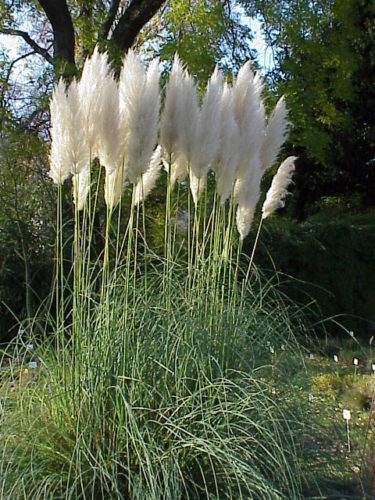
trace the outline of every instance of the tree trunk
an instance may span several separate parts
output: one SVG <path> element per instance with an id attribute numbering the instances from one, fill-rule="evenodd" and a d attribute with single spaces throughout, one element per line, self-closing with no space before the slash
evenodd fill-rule
<path id="1" fill-rule="evenodd" d="M 53 30 L 54 40 L 54 64 L 56 77 L 62 76 L 69 79 L 76 73 L 75 58 L 75 34 L 72 19 L 65 0 L 38 0 L 51 24 Z"/>
<path id="2" fill-rule="evenodd" d="M 133 0 L 128 7 L 123 15 L 118 22 L 113 32 L 111 40 L 124 52 L 132 46 L 136 37 L 142 28 L 156 13 L 166 0 Z"/>
<path id="3" fill-rule="evenodd" d="M 75 57 L 75 35 L 73 23 L 67 4 L 66 0 L 38 0 L 52 26 L 54 37 L 54 64 L 56 77 L 62 76 L 69 80 L 76 74 Z M 143 27 L 156 13 L 166 0 L 132 0 L 119 20 L 114 28 L 111 39 L 106 41 L 112 57 L 117 64 L 122 59 L 122 55 L 133 45 L 138 34 Z M 102 37 L 106 38 L 115 20 L 119 5 L 119 1 L 113 0 L 110 7 L 107 18 L 102 27 L 98 26 L 98 40 Z"/>

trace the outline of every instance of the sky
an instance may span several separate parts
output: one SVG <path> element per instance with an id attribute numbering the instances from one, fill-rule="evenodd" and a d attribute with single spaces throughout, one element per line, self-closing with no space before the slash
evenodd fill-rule
<path id="1" fill-rule="evenodd" d="M 258 19 L 252 18 L 247 17 L 245 22 L 249 24 L 254 37 L 250 45 L 251 48 L 255 48 L 258 54 L 257 61 L 262 69 L 262 72 L 266 72 L 270 70 L 274 65 L 273 57 L 271 48 L 267 46 L 265 39 L 261 31 L 261 23 Z"/>
<path id="2" fill-rule="evenodd" d="M 19 45 L 19 42 L 18 37 L 0 34 L 0 45 L 8 50 L 9 50 L 11 57 L 14 57 L 17 53 L 17 49 Z"/>
<path id="3" fill-rule="evenodd" d="M 261 24 L 258 19 L 250 18 L 243 16 L 244 22 L 249 24 L 253 33 L 254 37 L 249 46 L 256 49 L 258 54 L 257 60 L 261 68 L 263 73 L 265 72 L 273 66 L 272 51 L 267 46 L 264 38 L 261 32 Z M 0 46 L 6 49 L 12 59 L 18 56 L 20 47 L 26 43 L 19 37 L 0 34 Z M 25 73 L 25 64 L 27 64 L 27 60 L 21 60 L 16 66 L 13 71 L 13 78 L 18 79 L 21 75 Z"/>

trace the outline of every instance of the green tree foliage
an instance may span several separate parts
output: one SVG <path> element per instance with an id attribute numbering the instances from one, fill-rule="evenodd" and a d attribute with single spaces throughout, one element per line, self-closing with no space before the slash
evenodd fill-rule
<path id="1" fill-rule="evenodd" d="M 7 131 L 2 133 L 0 152 L 0 283 L 0 339 L 15 322 L 8 308 L 20 319 L 31 318 L 49 291 L 53 273 L 54 209 L 54 198 L 50 184 L 43 172 L 44 170 L 46 149 L 38 138 L 20 125 L 8 125 Z"/>
<path id="2" fill-rule="evenodd" d="M 283 0 L 279 2 L 268 0 L 243 1 L 248 12 L 262 17 L 265 36 L 273 52 L 275 64 L 268 76 L 275 91 L 286 94 L 292 123 L 291 145 L 300 158 L 296 176 L 298 200 L 296 206 L 297 215 L 305 218 L 310 207 L 324 196 L 345 196 L 359 195 L 362 204 L 373 205 L 375 197 L 375 106 L 375 46 L 374 42 L 375 24 L 375 3 L 370 0 Z"/>
<path id="3" fill-rule="evenodd" d="M 250 49 L 249 42 L 252 38 L 250 29 L 244 24 L 239 13 L 234 8 L 234 2 L 224 2 L 217 0 L 196 0 L 192 2 L 187 2 L 183 0 L 171 0 L 166 7 L 163 17 L 168 28 L 164 33 L 158 51 L 162 59 L 171 61 L 176 51 L 187 65 L 191 73 L 201 82 L 206 82 L 213 70 L 216 64 L 220 64 L 221 68 L 230 72 L 237 69 L 246 60 L 255 56 Z"/>

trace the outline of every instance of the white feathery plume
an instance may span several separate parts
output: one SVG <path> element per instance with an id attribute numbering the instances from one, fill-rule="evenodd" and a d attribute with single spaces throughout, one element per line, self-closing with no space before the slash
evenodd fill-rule
<path id="1" fill-rule="evenodd" d="M 264 81 L 262 77 L 260 72 L 258 71 L 255 75 L 253 82 L 254 87 L 255 97 L 259 104 L 259 107 L 257 111 L 257 121 L 259 129 L 258 135 L 260 143 L 259 146 L 258 151 L 260 151 L 262 147 L 263 143 L 262 139 L 264 138 L 265 131 L 267 122 L 266 121 L 266 117 L 265 108 L 263 100 L 262 95 L 264 88 Z"/>
<path id="2" fill-rule="evenodd" d="M 260 72 L 259 71 L 255 73 L 254 80 L 255 81 L 253 81 L 255 89 L 256 94 L 261 98 L 264 87 L 264 80 L 263 80 Z"/>
<path id="3" fill-rule="evenodd" d="M 221 97 L 223 90 L 223 79 L 220 71 L 216 67 L 207 85 L 201 108 L 199 109 L 198 120 L 195 126 L 195 133 L 192 156 L 191 169 L 195 175 L 200 178 L 204 177 L 207 173 L 211 165 L 214 160 L 219 147 L 220 133 L 220 107 Z"/>
<path id="4" fill-rule="evenodd" d="M 83 210 L 86 202 L 87 197 L 89 190 L 89 182 L 90 170 L 88 166 L 76 174 L 72 178 L 72 183 L 73 197 L 74 203 L 79 211 Z"/>
<path id="5" fill-rule="evenodd" d="M 93 155 L 97 155 L 97 147 L 100 135 L 99 120 L 100 109 L 103 97 L 103 83 L 110 73 L 110 69 L 106 53 L 101 54 L 96 47 L 91 57 L 86 59 L 83 68 L 81 78 L 79 84 L 79 90 L 82 106 L 84 118 L 84 129 L 88 145 L 91 150 Z"/>
<path id="6" fill-rule="evenodd" d="M 98 116 L 99 139 L 97 142 L 97 152 L 100 163 L 105 167 L 108 174 L 113 173 L 114 170 L 120 167 L 122 160 L 123 145 L 124 135 L 121 126 L 119 104 L 119 95 L 118 86 L 112 74 L 108 74 L 104 79 L 102 83 L 102 101 L 99 103 L 100 109 Z"/>
<path id="7" fill-rule="evenodd" d="M 193 77 L 185 70 L 182 82 L 180 105 L 181 106 L 179 114 L 177 128 L 178 132 L 177 145 L 177 155 L 182 154 L 185 158 L 186 162 L 190 164 L 192 160 L 193 150 L 195 144 L 197 133 L 197 127 L 199 116 L 199 100 L 197 88 L 196 88 Z"/>
<path id="8" fill-rule="evenodd" d="M 105 179 L 104 193 L 105 201 L 108 207 L 112 210 L 117 204 L 120 200 L 126 185 L 124 167 L 121 167 L 115 170 L 111 173 L 107 173 Z"/>
<path id="9" fill-rule="evenodd" d="M 73 80 L 67 91 L 67 106 L 69 114 L 70 130 L 65 132 L 69 139 L 69 144 L 67 144 L 69 157 L 70 155 L 71 169 L 72 173 L 79 173 L 83 170 L 89 167 L 89 149 L 84 131 L 82 126 L 83 120 L 83 109 L 79 92 L 79 85 L 76 80 Z"/>
<path id="10" fill-rule="evenodd" d="M 181 65 L 177 57 L 175 57 L 174 68 L 175 66 L 175 73 L 171 83 L 171 87 L 167 88 L 167 92 L 171 92 L 171 96 L 170 101 L 167 93 L 166 100 L 167 109 L 166 107 L 162 117 L 162 126 L 161 135 L 163 164 L 167 173 L 171 162 L 171 186 L 173 187 L 176 181 L 182 182 L 188 174 L 188 166 L 191 162 L 196 138 L 196 129 L 199 115 L 198 92 L 193 79 L 185 69 L 181 74 Z M 174 126 L 173 132 L 166 123 L 169 115 L 170 116 Z"/>
<path id="11" fill-rule="evenodd" d="M 68 116 L 67 101 L 65 84 L 61 78 L 53 91 L 50 102 L 50 116 L 51 126 L 50 130 L 51 138 L 50 165 L 49 175 L 57 185 L 60 181 L 62 183 L 68 178 L 71 173 L 71 166 L 68 160 L 68 153 L 65 146 L 66 138 L 66 132 L 69 132 L 69 128 L 70 126 Z"/>
<path id="12" fill-rule="evenodd" d="M 162 149 L 162 162 L 167 173 L 171 167 L 170 179 L 172 190 L 177 180 L 181 182 L 186 178 L 188 171 L 186 159 L 178 151 L 178 145 L 179 129 L 183 115 L 183 85 L 185 74 L 182 64 L 177 54 L 175 54 L 166 89 L 164 106 L 160 123 L 160 142 Z"/>
<path id="13" fill-rule="evenodd" d="M 264 106 L 262 100 L 263 83 L 259 74 L 254 75 L 249 61 L 240 70 L 233 87 L 234 103 L 234 115 L 240 130 L 239 165 L 237 171 L 237 180 L 235 186 L 235 201 L 238 205 L 236 216 L 237 227 L 242 241 L 250 230 L 256 208 L 260 195 L 260 186 L 262 175 L 260 153 L 264 138 L 265 120 Z"/>
<path id="14" fill-rule="evenodd" d="M 161 150 L 161 160 L 163 164 L 165 172 L 169 172 L 169 168 L 170 158 L 171 160 L 171 173 L 170 180 L 171 188 L 173 189 L 177 181 L 181 183 L 185 180 L 188 172 L 188 166 L 187 162 L 185 158 L 182 154 L 178 154 L 172 153 L 170 157 L 167 157 L 165 150 Z"/>
<path id="15" fill-rule="evenodd" d="M 254 75 L 251 69 L 251 62 L 247 61 L 240 69 L 236 78 L 234 82 L 233 91 L 234 89 L 234 112 L 237 123 L 241 126 L 242 125 L 243 111 L 245 104 L 249 83 L 253 81 Z"/>
<path id="16" fill-rule="evenodd" d="M 160 141 L 162 148 L 162 155 L 164 167 L 167 173 L 171 163 L 171 184 L 173 188 L 176 181 L 182 182 L 186 177 L 188 173 L 188 165 L 192 159 L 192 154 L 197 135 L 196 130 L 198 121 L 199 109 L 199 104 L 198 93 L 193 79 L 183 67 L 183 66 L 176 53 L 166 88 L 165 102 L 161 120 L 160 137 Z"/>
<path id="17" fill-rule="evenodd" d="M 265 170 L 273 165 L 276 160 L 281 147 L 286 140 L 289 124 L 287 117 L 287 110 L 284 97 L 281 97 L 272 113 L 265 131 L 265 135 L 260 153 L 262 165 L 262 169 Z"/>
<path id="18" fill-rule="evenodd" d="M 264 108 L 261 96 L 263 85 L 259 74 L 254 75 L 251 69 L 250 62 L 247 62 L 240 70 L 233 87 L 234 103 L 234 115 L 240 130 L 240 153 L 238 171 L 238 177 L 244 177 L 249 164 L 254 161 L 254 158 L 258 157 L 262 146 L 264 137 L 265 117 Z"/>
<path id="19" fill-rule="evenodd" d="M 246 171 L 245 176 L 237 180 L 235 187 L 235 201 L 238 205 L 236 216 L 236 221 L 241 240 L 243 240 L 247 235 L 249 233 L 254 216 L 255 211 L 260 195 L 260 186 L 262 175 L 259 158 L 256 158 Z"/>
<path id="20" fill-rule="evenodd" d="M 262 208 L 262 219 L 266 218 L 279 208 L 285 207 L 285 197 L 289 194 L 287 189 L 292 180 L 292 175 L 295 169 L 295 162 L 297 158 L 293 156 L 289 156 L 279 167 L 277 172 L 273 178 L 271 186 L 267 193 L 265 201 Z"/>
<path id="21" fill-rule="evenodd" d="M 200 197 L 204 191 L 204 190 L 206 186 L 207 176 L 199 177 L 196 176 L 192 170 L 190 170 L 190 188 L 193 198 L 195 204 L 196 206 L 198 202 Z"/>
<path id="22" fill-rule="evenodd" d="M 178 136 L 178 132 L 181 118 L 181 109 L 182 91 L 184 76 L 184 69 L 176 53 L 166 87 L 165 101 L 160 124 L 160 141 L 163 151 L 163 156 L 169 157 L 172 153 L 176 152 Z"/>
<path id="23" fill-rule="evenodd" d="M 126 148 L 126 153 L 125 157 L 127 176 L 132 183 L 137 183 L 148 167 L 157 140 L 160 100 L 159 77 L 160 79 L 159 61 L 155 60 L 146 72 L 140 60 L 133 51 L 129 51 L 125 58 L 120 77 L 120 92 L 121 106 L 129 133 Z"/>
<path id="24" fill-rule="evenodd" d="M 161 146 L 158 146 L 152 155 L 150 163 L 146 171 L 142 176 L 137 185 L 135 191 L 135 204 L 138 205 L 147 197 L 154 187 L 158 178 L 159 178 L 161 170 Z"/>
<path id="25" fill-rule="evenodd" d="M 221 90 L 221 75 L 217 71 L 212 82 L 211 87 L 206 94 L 204 102 L 204 108 L 200 109 L 198 92 L 196 86 L 192 77 L 185 70 L 182 87 L 181 112 L 179 116 L 178 134 L 177 145 L 178 145 L 177 154 L 183 156 L 179 160 L 179 166 L 184 165 L 183 158 L 185 161 L 186 166 L 190 165 L 190 187 L 193 197 L 194 203 L 197 204 L 200 196 L 204 190 L 206 183 L 206 175 L 209 168 L 209 163 L 213 161 L 216 152 L 218 140 L 212 139 L 206 127 L 212 126 L 212 113 L 214 101 L 218 105 L 218 101 L 217 96 Z M 206 160 L 199 141 L 205 142 L 205 137 L 201 134 L 207 134 L 208 145 Z M 216 122 L 215 123 L 218 139 L 219 129 Z M 213 158 L 208 158 L 209 154 Z"/>
<path id="26" fill-rule="evenodd" d="M 251 204 L 247 205 L 238 205 L 236 213 L 236 221 L 237 229 L 240 235 L 240 240 L 243 241 L 250 231 L 252 222 L 254 217 L 255 207 Z"/>
<path id="27" fill-rule="evenodd" d="M 66 91 L 64 84 L 61 79 L 54 90 L 52 97 L 50 106 L 51 112 L 51 136 L 52 140 L 50 158 L 50 162 L 51 166 L 49 175 L 56 183 L 64 181 L 71 173 L 76 174 L 88 167 L 89 159 L 89 151 L 82 125 L 82 109 L 79 96 L 78 86 L 75 79 Z"/>
<path id="28" fill-rule="evenodd" d="M 175 185 L 176 181 L 181 182 L 179 183 L 183 182 L 186 178 L 188 173 L 188 164 L 185 158 L 182 154 L 178 155 L 175 155 L 174 160 L 172 164 L 171 183 L 172 187 Z"/>
<path id="29" fill-rule="evenodd" d="M 212 164 L 212 169 L 215 171 L 217 187 L 216 185 L 217 192 L 220 197 L 220 203 L 223 204 L 230 196 L 235 178 L 239 156 L 239 129 L 237 123 L 234 118 L 233 107 L 233 93 L 231 87 L 224 83 L 220 104 L 220 130 L 219 149 L 217 153 L 216 158 Z"/>

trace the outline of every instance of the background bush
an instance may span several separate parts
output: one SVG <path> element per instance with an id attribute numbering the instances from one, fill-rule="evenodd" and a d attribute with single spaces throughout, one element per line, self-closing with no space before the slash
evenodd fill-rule
<path id="1" fill-rule="evenodd" d="M 294 221 L 285 218 L 275 217 L 267 221 L 263 228 L 255 259 L 255 263 L 265 269 L 275 269 L 295 279 L 289 280 L 280 275 L 283 291 L 300 303 L 308 303 L 313 299 L 317 301 L 321 311 L 322 319 L 333 316 L 348 329 L 352 330 L 361 337 L 373 333 L 375 318 L 375 222 L 373 213 L 348 215 L 342 214 L 338 215 L 325 212 L 311 217 L 304 222 L 298 224 Z M 250 253 L 255 235 L 255 227 L 247 240 L 244 251 Z M 328 327 L 333 333 L 343 331 L 332 322 Z"/>

